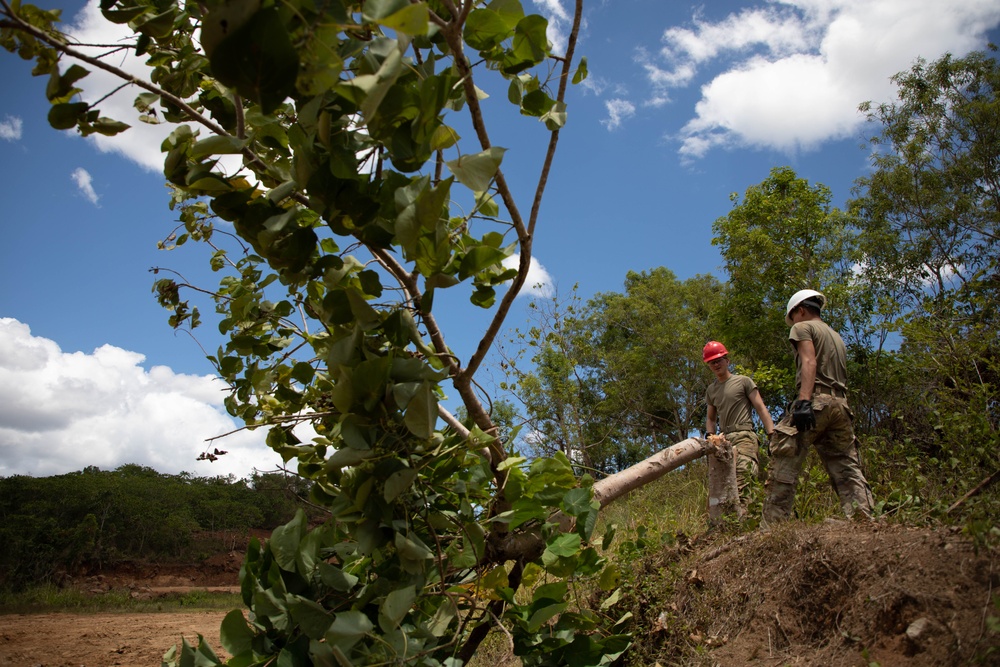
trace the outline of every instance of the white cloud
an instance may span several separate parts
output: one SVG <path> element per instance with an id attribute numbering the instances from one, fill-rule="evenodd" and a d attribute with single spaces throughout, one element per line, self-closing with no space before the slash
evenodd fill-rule
<path id="1" fill-rule="evenodd" d="M 101 115 L 128 123 L 131 127 L 123 133 L 111 138 L 96 133 L 89 138 L 102 152 L 116 152 L 150 171 L 162 170 L 163 158 L 159 146 L 174 128 L 170 124 L 152 125 L 138 121 L 139 113 L 132 105 L 136 97 L 142 90 L 134 86 L 126 86 L 98 104 Z M 101 15 L 98 0 L 88 0 L 87 4 L 75 17 L 65 31 L 81 44 L 127 44 L 133 33 L 127 26 L 109 22 Z M 108 72 L 83 64 L 91 73 L 79 84 L 84 90 L 83 101 L 95 102 L 121 85 L 121 80 Z M 107 59 L 108 63 L 144 80 L 148 80 L 151 69 L 144 64 L 144 58 L 135 57 L 133 49 L 124 49 L 112 59 Z M 108 51 L 106 47 L 99 48 L 76 47 L 83 53 L 95 56 Z"/>
<path id="2" fill-rule="evenodd" d="M 618 128 L 624 120 L 635 114 L 635 107 L 632 103 L 624 99 L 617 98 L 605 101 L 605 106 L 608 112 L 608 118 L 600 121 L 609 130 L 614 130 Z"/>
<path id="3" fill-rule="evenodd" d="M 144 370 L 143 355 L 106 344 L 89 353 L 64 353 L 54 341 L 32 335 L 28 326 L 12 318 L 0 318 L 0 476 L 19 474 L 45 476 L 77 471 L 91 464 L 109 470 L 130 462 L 171 474 L 187 471 L 200 476 L 229 475 L 248 477 L 253 469 L 274 470 L 281 459 L 264 444 L 264 431 L 242 431 L 210 444 L 205 440 L 235 430 L 236 424 L 221 407 L 227 388 L 211 376 L 179 375 L 163 365 Z M 200 453 L 216 447 L 229 452 L 214 462 L 196 460 Z"/>
<path id="4" fill-rule="evenodd" d="M 774 0 L 765 7 L 747 9 L 714 23 L 695 17 L 690 27 L 670 27 L 664 31 L 662 48 L 655 56 L 640 50 L 636 58 L 651 85 L 649 97 L 662 102 L 664 91 L 698 82 L 698 73 L 707 67 L 723 70 L 701 86 L 701 96 L 690 119 L 678 134 L 681 156 L 696 159 L 715 147 L 760 147 L 792 152 L 813 149 L 824 141 L 853 136 L 864 122 L 856 107 L 867 99 L 876 102 L 892 100 L 895 90 L 888 78 L 909 68 L 918 56 L 933 61 L 948 51 L 958 56 L 985 46 L 986 32 L 1000 24 L 1000 4 L 993 0 L 958 0 L 946 3 L 939 0 Z"/>
<path id="5" fill-rule="evenodd" d="M 83 196 L 94 205 L 98 205 L 99 198 L 94 189 L 92 183 L 92 177 L 84 168 L 77 168 L 72 172 L 71 177 L 74 182 Z"/>
<path id="6" fill-rule="evenodd" d="M 551 298 L 554 293 L 554 282 L 551 276 L 542 264 L 532 257 L 530 261 L 528 273 L 523 289 L 518 296 L 527 296 L 537 298 Z M 520 254 L 515 254 L 503 260 L 504 268 L 518 268 L 520 260 Z"/>
<path id="7" fill-rule="evenodd" d="M 23 123 L 20 117 L 5 116 L 0 123 L 0 139 L 11 141 L 21 140 Z"/>

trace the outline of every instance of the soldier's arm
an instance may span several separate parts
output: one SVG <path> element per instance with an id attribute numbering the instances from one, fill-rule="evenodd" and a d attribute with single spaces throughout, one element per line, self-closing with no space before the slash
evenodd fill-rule
<path id="1" fill-rule="evenodd" d="M 773 422 L 770 414 L 760 394 L 759 390 L 754 389 L 750 396 L 750 400 L 751 404 L 757 413 L 764 427 L 765 433 L 769 438 L 774 430 Z"/>
<path id="2" fill-rule="evenodd" d="M 801 365 L 801 383 L 799 389 L 798 399 L 805 400 L 811 400 L 815 384 L 817 367 L 817 363 L 815 349 L 812 340 L 802 340 L 797 342 L 797 352 L 799 356 Z"/>

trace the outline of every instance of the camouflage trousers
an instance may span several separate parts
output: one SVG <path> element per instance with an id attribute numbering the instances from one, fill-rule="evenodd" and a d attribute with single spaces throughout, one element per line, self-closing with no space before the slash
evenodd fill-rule
<path id="1" fill-rule="evenodd" d="M 768 480 L 766 484 L 767 494 L 763 512 L 764 523 L 775 523 L 791 516 L 799 476 L 811 446 L 815 448 L 828 474 L 832 486 L 839 499 L 842 511 L 849 518 L 857 511 L 871 517 L 874 504 L 870 488 L 862 471 L 853 429 L 853 416 L 845 399 L 825 394 L 817 394 L 813 399 L 816 427 L 800 435 L 792 423 L 790 412 L 777 424 L 769 448 L 771 458 Z"/>
<path id="2" fill-rule="evenodd" d="M 758 453 L 759 443 L 757 433 L 751 430 L 729 432 L 725 436 L 732 446 L 736 459 L 736 468 L 737 484 L 741 504 L 746 505 L 749 499 L 751 488 L 751 481 L 758 477 L 759 470 Z"/>

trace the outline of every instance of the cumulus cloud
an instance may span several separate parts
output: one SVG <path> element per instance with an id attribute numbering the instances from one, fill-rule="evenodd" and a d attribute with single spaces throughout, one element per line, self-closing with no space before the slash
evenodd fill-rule
<path id="1" fill-rule="evenodd" d="M 264 444 L 264 431 L 242 431 L 210 444 L 205 440 L 229 432 L 238 427 L 221 406 L 227 389 L 215 377 L 178 374 L 163 365 L 144 370 L 142 354 L 105 344 L 90 353 L 66 353 L 52 340 L 32 335 L 29 326 L 13 318 L 0 318 L 0 476 L 19 474 L 43 476 L 62 474 L 93 465 L 109 470 L 130 462 L 173 475 L 185 471 L 201 476 L 232 475 L 247 477 L 255 469 L 274 470 L 281 459 Z M 214 462 L 196 460 L 200 453 L 215 447 L 229 452 Z"/>
<path id="2" fill-rule="evenodd" d="M 675 137 L 680 143 L 680 154 L 687 159 L 697 159 L 713 148 L 758 147 L 790 152 L 813 149 L 823 142 L 853 136 L 865 120 L 856 109 L 862 101 L 889 101 L 895 93 L 889 77 L 910 67 L 918 56 L 931 61 L 948 52 L 959 56 L 985 46 L 986 32 L 1000 24 L 1000 5 L 992 0 L 961 0 L 945 3 L 935 0 L 775 0 L 762 7 L 748 8 L 712 23 L 695 16 L 690 26 L 665 28 L 660 50 L 655 54 L 640 50 L 636 59 L 650 84 L 649 97 L 662 102 L 666 91 L 699 83 L 699 73 L 709 67 L 719 72 L 701 86 L 701 96 L 690 119 Z"/>
<path id="3" fill-rule="evenodd" d="M 95 206 L 99 203 L 99 198 L 93 187 L 91 174 L 82 168 L 77 168 L 72 172 L 71 177 L 82 195 Z"/>
<path id="4" fill-rule="evenodd" d="M 21 140 L 23 123 L 21 118 L 17 117 L 13 117 L 9 115 L 0 120 L 0 139 L 11 141 Z"/>
<path id="5" fill-rule="evenodd" d="M 554 282 L 551 276 L 542 264 L 532 257 L 530 261 L 527 279 L 522 290 L 518 296 L 527 296 L 537 298 L 551 298 L 554 293 Z M 514 254 L 504 260 L 502 265 L 506 268 L 518 268 L 520 260 L 520 254 Z"/>
<path id="6" fill-rule="evenodd" d="M 159 147 L 177 125 L 170 123 L 152 124 L 139 120 L 140 113 L 134 107 L 135 98 L 142 90 L 134 86 L 120 88 L 122 80 L 112 74 L 85 64 L 90 73 L 81 83 L 83 100 L 92 103 L 102 99 L 98 107 L 102 115 L 130 124 L 130 128 L 124 132 L 112 137 L 95 134 L 87 138 L 102 152 L 117 153 L 151 172 L 162 171 L 164 156 Z M 105 45 L 114 44 L 128 45 L 135 39 L 132 31 L 125 24 L 114 24 L 106 20 L 100 12 L 100 0 L 87 0 L 87 4 L 73 19 L 65 31 L 80 44 L 76 48 L 88 55 L 97 56 L 108 52 Z M 139 79 L 148 80 L 152 70 L 144 64 L 145 58 L 136 57 L 133 49 L 124 49 L 105 61 Z M 224 156 L 220 161 L 221 168 L 233 173 L 241 169 L 241 156 Z M 83 46 L 87 44 L 102 45 L 98 48 Z"/>
<path id="7" fill-rule="evenodd" d="M 605 106 L 608 113 L 608 117 L 600 122 L 609 130 L 614 130 L 621 126 L 622 122 L 635 114 L 635 106 L 627 100 L 619 98 L 609 100 L 605 101 Z"/>
<path id="8" fill-rule="evenodd" d="M 159 146 L 172 130 L 172 126 L 166 124 L 152 125 L 139 121 L 139 112 L 132 106 L 136 96 L 142 91 L 136 87 L 126 86 L 101 102 L 98 107 L 102 116 L 114 118 L 132 126 L 125 133 L 112 137 L 95 134 L 88 138 L 103 152 L 118 153 L 146 169 L 157 172 L 162 168 L 163 159 Z M 66 28 L 66 32 L 81 44 L 128 44 L 133 33 L 126 25 L 111 23 L 102 17 L 98 0 L 89 0 Z M 90 73 L 81 83 L 83 101 L 95 102 L 120 86 L 122 81 L 109 73 L 85 64 Z M 151 71 L 144 63 L 144 58 L 136 57 L 133 49 L 124 49 L 109 63 L 141 79 L 148 80 Z M 106 46 L 97 49 L 80 46 L 79 51 L 96 56 L 107 51 Z"/>

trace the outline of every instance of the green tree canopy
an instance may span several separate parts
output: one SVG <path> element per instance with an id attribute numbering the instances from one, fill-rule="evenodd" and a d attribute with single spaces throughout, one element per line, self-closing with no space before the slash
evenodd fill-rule
<path id="1" fill-rule="evenodd" d="M 788 167 L 777 167 L 759 184 L 747 188 L 742 199 L 735 193 L 731 197 L 734 205 L 729 214 L 715 221 L 713 244 L 720 247 L 728 280 L 724 307 L 719 311 L 720 335 L 750 370 L 760 373 L 759 384 L 786 398 L 793 390 L 784 314 L 787 301 L 794 292 L 804 288 L 818 289 L 826 294 L 832 307 L 823 316 L 839 329 L 848 319 L 847 306 L 852 276 L 854 231 L 850 219 L 831 205 L 832 193 L 822 184 L 811 185 Z"/>
<path id="2" fill-rule="evenodd" d="M 167 246 L 203 241 L 221 278 L 213 297 L 225 343 L 210 359 L 231 388 L 225 407 L 249 427 L 268 429 L 267 442 L 296 472 L 311 481 L 311 499 L 329 509 L 333 520 L 311 531 L 302 515 L 247 552 L 243 596 L 255 616 L 249 625 L 236 613 L 222 629 L 235 665 L 277 660 L 279 664 L 466 663 L 494 623 L 504 622 L 524 663 L 604 664 L 627 646 L 610 616 L 569 610 L 573 579 L 598 575 L 607 567 L 591 542 L 598 505 L 565 456 L 531 462 L 510 454 L 478 392 L 475 377 L 528 273 L 540 204 L 566 115 L 566 87 L 587 77 L 586 64 L 574 57 L 583 1 L 576 1 L 565 53 L 552 54 L 544 17 L 526 14 L 520 1 L 298 0 L 211 0 L 204 4 L 154 0 L 105 0 L 102 16 L 133 30 L 127 47 L 147 59 L 149 78 L 136 78 L 116 68 L 113 51 L 94 52 L 58 33 L 58 13 L 19 3 L 0 6 L 0 45 L 35 63 L 34 74 L 47 77 L 52 127 L 113 135 L 127 126 L 101 115 L 99 95 L 85 92 L 88 70 L 103 68 L 134 89 L 144 120 L 174 125 L 164 145 L 164 171 L 183 230 Z M 547 145 L 529 206 L 517 201 L 502 170 L 505 153 L 485 123 L 480 76 L 501 79 L 511 111 L 547 128 Z M 495 311 L 475 351 L 464 361 L 454 354 L 434 314 L 435 294 L 444 289 L 466 290 L 472 305 Z M 191 285 L 163 276 L 154 288 L 174 327 L 195 327 L 201 315 L 188 300 Z M 448 382 L 474 426 L 467 428 L 441 405 Z M 321 437 L 301 443 L 291 427 L 310 421 Z M 515 596 L 525 583 L 545 579 L 526 596 Z M 520 259 L 516 270 L 501 263 L 516 251 Z M 238 242 L 229 244 L 223 223 L 231 223 Z M 234 172 L 224 166 L 235 157 L 241 166 Z"/>

